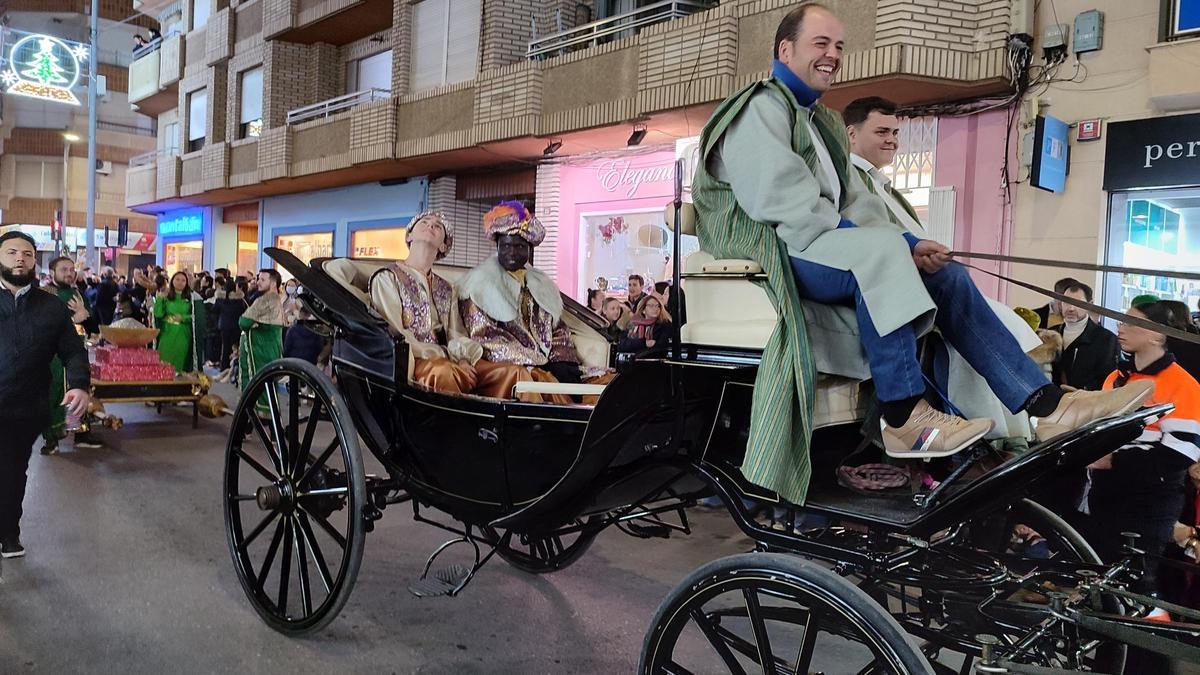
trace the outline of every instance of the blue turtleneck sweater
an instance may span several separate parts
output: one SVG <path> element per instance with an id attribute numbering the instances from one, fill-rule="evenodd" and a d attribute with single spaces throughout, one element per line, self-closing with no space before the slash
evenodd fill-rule
<path id="1" fill-rule="evenodd" d="M 790 90 L 800 105 L 809 109 L 816 104 L 822 93 L 809 86 L 785 64 L 776 59 L 772 64 L 771 75 Z M 916 236 L 906 231 L 903 235 L 909 245 L 910 251 L 914 248 L 919 240 Z M 856 227 L 856 224 L 846 218 L 842 218 L 838 225 L 839 229 Z"/>

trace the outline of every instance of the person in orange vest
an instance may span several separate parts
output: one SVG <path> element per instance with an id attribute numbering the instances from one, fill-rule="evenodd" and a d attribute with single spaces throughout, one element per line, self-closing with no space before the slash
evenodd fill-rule
<path id="1" fill-rule="evenodd" d="M 1085 502 L 1092 536 L 1089 540 L 1106 561 L 1122 557 L 1123 532 L 1137 532 L 1140 536 L 1138 548 L 1158 556 L 1175 544 L 1173 530 L 1183 512 L 1188 468 L 1200 461 L 1200 384 L 1175 362 L 1174 356 L 1166 349 L 1167 336 L 1153 330 L 1124 323 L 1117 329 L 1120 348 L 1131 357 L 1121 360 L 1104 382 L 1104 389 L 1118 388 L 1140 381 L 1151 381 L 1155 386 L 1145 405 L 1174 404 L 1174 411 L 1147 427 L 1138 438 L 1089 466 L 1091 483 Z M 1150 302 L 1131 308 L 1128 314 L 1167 326 L 1171 325 L 1171 308 L 1164 303 Z M 1159 593 L 1156 564 L 1149 564 L 1143 584 L 1147 593 Z"/>

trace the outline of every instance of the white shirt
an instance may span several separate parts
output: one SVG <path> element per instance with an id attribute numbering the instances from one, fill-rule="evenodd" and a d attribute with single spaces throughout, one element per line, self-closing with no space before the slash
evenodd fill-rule
<path id="1" fill-rule="evenodd" d="M 875 186 L 875 190 L 894 217 L 908 230 L 919 237 L 926 238 L 927 234 L 922 224 L 913 218 L 892 193 L 889 188 L 891 180 L 884 176 L 870 161 L 852 152 L 850 158 L 853 164 L 867 172 Z"/>

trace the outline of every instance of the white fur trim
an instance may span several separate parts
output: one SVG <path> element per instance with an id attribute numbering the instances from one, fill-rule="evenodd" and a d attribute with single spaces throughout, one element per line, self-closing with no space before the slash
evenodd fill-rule
<path id="1" fill-rule="evenodd" d="M 499 322 L 509 322 L 518 319 L 520 286 L 516 279 L 502 268 L 495 257 L 490 257 L 463 276 L 458 285 L 458 293 L 460 298 L 469 298 L 491 318 Z M 545 273 L 527 264 L 526 269 L 526 284 L 534 300 L 541 309 L 549 313 L 556 324 L 562 316 L 563 304 L 559 289 Z"/>

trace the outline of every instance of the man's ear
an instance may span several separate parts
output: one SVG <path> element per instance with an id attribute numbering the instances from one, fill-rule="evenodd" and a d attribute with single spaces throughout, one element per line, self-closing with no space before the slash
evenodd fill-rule
<path id="1" fill-rule="evenodd" d="M 856 138 L 857 129 L 855 125 L 847 125 L 846 129 L 850 143 L 853 144 Z"/>

